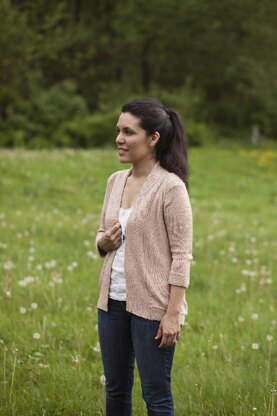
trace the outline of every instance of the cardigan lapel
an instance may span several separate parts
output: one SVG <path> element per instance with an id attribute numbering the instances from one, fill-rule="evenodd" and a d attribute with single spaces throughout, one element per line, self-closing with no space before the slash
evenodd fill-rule
<path id="1" fill-rule="evenodd" d="M 137 210 L 142 208 L 150 202 L 154 196 L 164 177 L 163 172 L 164 174 L 165 169 L 160 166 L 160 162 L 158 160 L 149 173 L 144 182 L 137 198 L 134 204 L 131 212 L 129 218 L 134 215 Z M 106 227 L 110 227 L 110 220 L 113 218 L 118 218 L 123 194 L 127 179 L 130 175 L 133 169 L 133 166 L 129 169 L 124 170 L 117 175 L 109 200 L 107 216 L 106 215 L 107 221 Z"/>

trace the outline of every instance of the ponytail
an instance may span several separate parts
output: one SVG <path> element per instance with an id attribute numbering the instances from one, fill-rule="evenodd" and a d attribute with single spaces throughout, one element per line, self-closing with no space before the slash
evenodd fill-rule
<path id="1" fill-rule="evenodd" d="M 156 151 L 156 158 L 160 163 L 161 166 L 170 172 L 174 173 L 183 180 L 188 190 L 189 189 L 188 178 L 189 174 L 188 163 L 188 143 L 181 118 L 179 114 L 175 109 L 169 108 L 165 108 L 158 100 L 152 99 L 137 99 L 125 104 L 122 108 L 122 112 L 129 112 L 140 120 L 140 126 L 150 135 L 157 131 L 161 135 L 155 149 Z"/>

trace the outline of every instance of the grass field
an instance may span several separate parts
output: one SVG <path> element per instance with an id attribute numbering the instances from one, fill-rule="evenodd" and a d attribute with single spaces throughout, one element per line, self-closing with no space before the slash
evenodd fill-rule
<path id="1" fill-rule="evenodd" d="M 104 388 L 101 377 L 103 373 L 97 337 L 97 314 L 98 278 L 102 263 L 95 253 L 94 242 L 107 178 L 113 171 L 129 167 L 118 163 L 115 150 L 14 151 L 0 150 L 0 415 L 32 416 L 45 415 L 95 416 L 104 414 Z M 254 149 L 249 146 L 224 145 L 199 149 L 193 148 L 190 152 L 190 195 L 194 218 L 194 258 L 191 271 L 191 285 L 187 292 L 189 314 L 176 350 L 172 383 L 175 400 L 176 416 L 221 416 L 276 415 L 277 363 L 277 284 L 276 280 L 277 246 L 276 238 L 277 176 L 277 145 L 272 143 Z M 134 416 L 147 415 L 141 397 L 139 380 L 136 373 L 133 404 Z"/>

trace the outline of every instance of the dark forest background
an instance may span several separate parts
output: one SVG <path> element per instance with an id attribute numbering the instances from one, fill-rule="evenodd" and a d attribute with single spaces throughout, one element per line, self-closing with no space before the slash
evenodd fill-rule
<path id="1" fill-rule="evenodd" d="M 277 139 L 277 0 L 267 0 L 79 0 L 64 1 L 44 0 L 0 0 L 0 145 L 5 147 L 24 146 L 30 148 L 59 146 L 84 147 L 98 146 L 113 143 L 115 135 L 115 124 L 123 102 L 136 97 L 151 96 L 161 99 L 165 105 L 176 107 L 183 117 L 191 144 L 198 145 L 214 141 L 219 137 L 248 140 L 254 125 L 258 127 L 263 137 Z"/>

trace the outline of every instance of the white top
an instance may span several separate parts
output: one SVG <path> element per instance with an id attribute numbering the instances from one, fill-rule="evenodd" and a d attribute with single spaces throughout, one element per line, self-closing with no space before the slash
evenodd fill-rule
<path id="1" fill-rule="evenodd" d="M 132 209 L 132 207 L 124 209 L 120 207 L 119 216 L 119 221 L 121 225 L 122 233 L 121 245 L 119 247 L 116 252 L 112 265 L 111 280 L 110 284 L 109 297 L 112 299 L 122 301 L 126 301 L 126 288 L 124 272 L 124 264 L 125 244 L 125 240 L 127 221 Z"/>

